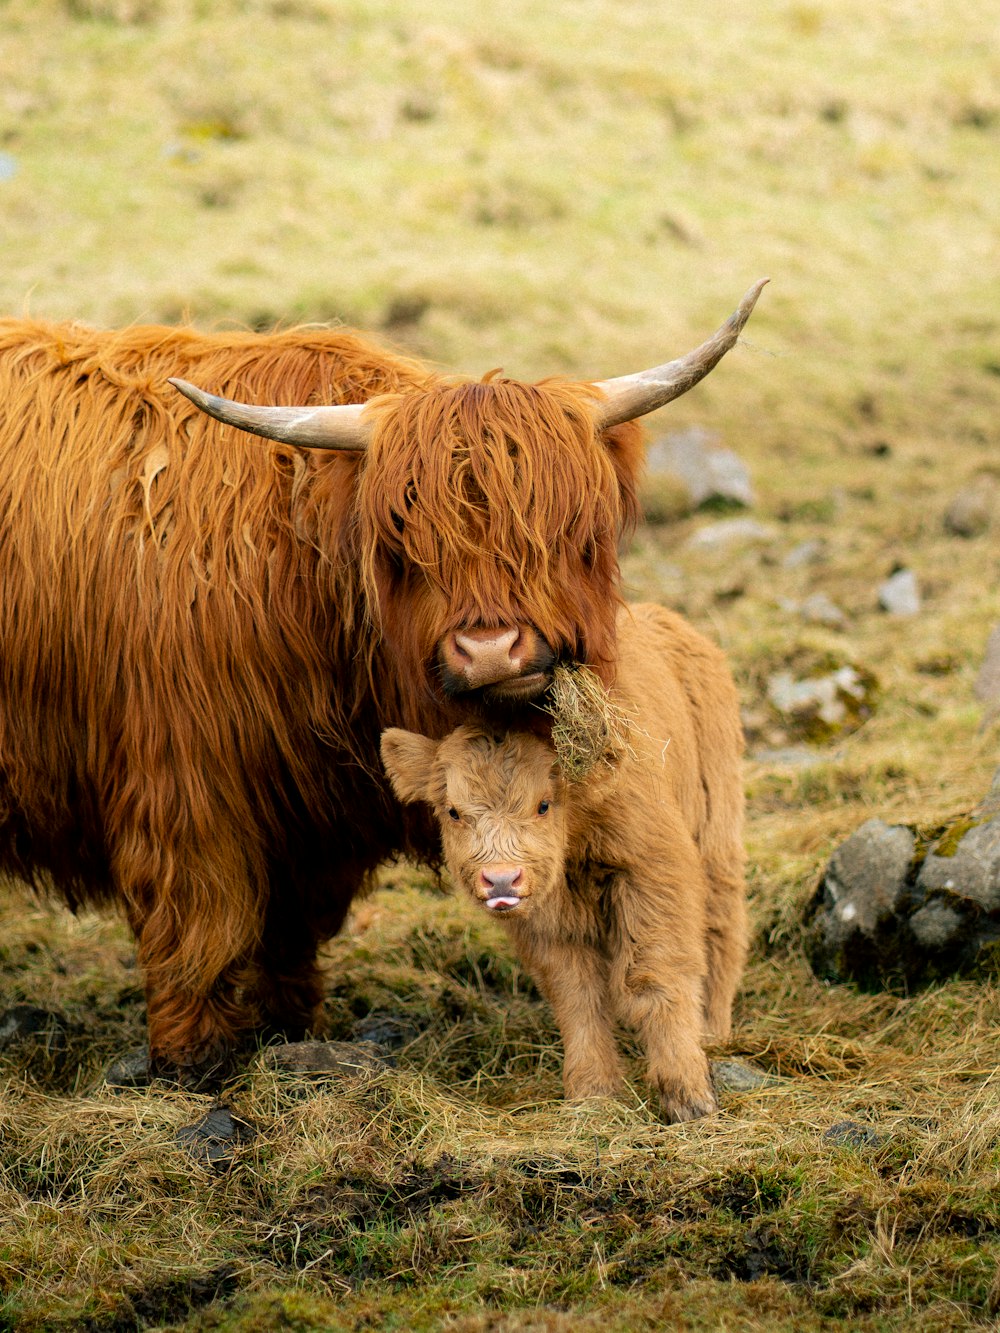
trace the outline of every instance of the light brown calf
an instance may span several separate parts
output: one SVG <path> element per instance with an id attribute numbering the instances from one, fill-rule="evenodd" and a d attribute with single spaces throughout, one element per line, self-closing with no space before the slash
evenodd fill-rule
<path id="1" fill-rule="evenodd" d="M 616 1094 L 623 1080 L 614 1027 L 616 1018 L 639 1033 L 647 1058 L 648 1074 L 668 1121 L 688 1120 L 716 1109 L 702 1039 L 727 1037 L 746 948 L 741 735 L 736 692 L 722 654 L 679 617 L 656 605 L 628 607 L 619 617 L 619 660 L 613 696 L 635 719 L 631 753 L 572 784 L 561 773 L 552 746 L 533 734 L 461 726 L 440 742 L 396 728 L 383 732 L 382 759 L 400 800 L 430 802 L 441 826 L 445 861 L 451 874 L 484 908 L 501 916 L 517 952 L 552 1004 L 564 1043 L 564 1087 L 568 1098 Z"/>

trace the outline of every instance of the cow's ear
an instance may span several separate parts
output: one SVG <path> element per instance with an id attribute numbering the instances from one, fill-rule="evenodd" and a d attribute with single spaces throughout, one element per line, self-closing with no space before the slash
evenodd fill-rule
<path id="1" fill-rule="evenodd" d="M 382 733 L 381 752 L 383 764 L 398 798 L 405 803 L 431 800 L 431 785 L 433 764 L 439 744 L 423 735 L 391 727 Z"/>

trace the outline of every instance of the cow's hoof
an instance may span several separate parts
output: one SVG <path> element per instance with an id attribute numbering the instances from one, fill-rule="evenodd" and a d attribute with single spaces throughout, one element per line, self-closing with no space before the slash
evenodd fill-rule
<path id="1" fill-rule="evenodd" d="M 228 1079 L 239 1069 L 239 1051 L 229 1046 L 213 1048 L 198 1058 L 179 1063 L 165 1056 L 153 1056 L 150 1063 L 150 1080 L 186 1091 L 201 1093 L 217 1093 Z"/>
<path id="2" fill-rule="evenodd" d="M 247 1122 L 234 1117 L 227 1107 L 219 1105 L 214 1107 L 195 1123 L 181 1127 L 176 1136 L 176 1142 L 198 1159 L 219 1171 L 231 1165 L 237 1148 L 253 1140 L 256 1135 L 255 1129 Z"/>
<path id="3" fill-rule="evenodd" d="M 150 1064 L 148 1047 L 144 1045 L 129 1050 L 114 1060 L 105 1070 L 104 1079 L 105 1084 L 112 1088 L 138 1088 L 148 1086 L 151 1080 Z"/>

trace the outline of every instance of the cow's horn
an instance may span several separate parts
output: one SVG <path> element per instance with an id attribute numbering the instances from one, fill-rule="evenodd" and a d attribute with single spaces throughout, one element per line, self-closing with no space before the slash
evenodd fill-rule
<path id="1" fill-rule="evenodd" d="M 342 450 L 364 450 L 368 444 L 371 431 L 360 421 L 365 404 L 300 407 L 254 406 L 213 395 L 182 379 L 172 378 L 168 381 L 203 411 L 218 420 L 263 437 L 302 447 Z"/>
<path id="2" fill-rule="evenodd" d="M 607 428 L 652 412 L 686 392 L 699 382 L 735 344 L 755 305 L 762 288 L 768 282 L 766 278 L 758 281 L 747 291 L 737 309 L 712 337 L 685 356 L 651 369 L 596 383 L 606 399 L 596 409 L 599 428 Z"/>

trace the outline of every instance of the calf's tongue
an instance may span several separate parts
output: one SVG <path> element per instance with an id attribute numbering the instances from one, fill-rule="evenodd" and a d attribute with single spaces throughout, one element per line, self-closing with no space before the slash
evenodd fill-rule
<path id="1" fill-rule="evenodd" d="M 486 899 L 486 906 L 491 910 L 503 912 L 514 909 L 519 905 L 520 899 L 515 896 L 511 897 L 495 896 Z"/>

